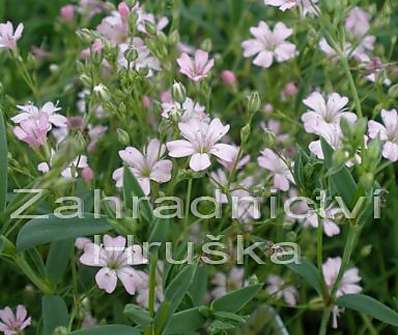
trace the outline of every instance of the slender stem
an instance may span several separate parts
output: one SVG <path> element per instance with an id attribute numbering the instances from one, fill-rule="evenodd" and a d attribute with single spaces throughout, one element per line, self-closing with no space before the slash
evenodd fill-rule
<path id="1" fill-rule="evenodd" d="M 322 316 L 321 324 L 319 332 L 319 335 L 326 335 L 327 331 L 327 326 L 330 318 L 330 314 L 332 309 L 330 306 L 324 309 Z"/>
<path id="2" fill-rule="evenodd" d="M 348 78 L 350 86 L 351 91 L 354 98 L 354 100 L 355 108 L 359 118 L 363 117 L 362 109 L 361 108 L 361 104 L 357 89 L 351 72 L 349 66 L 346 56 L 341 52 L 339 52 L 343 68 Z"/>
<path id="3" fill-rule="evenodd" d="M 191 177 L 188 181 L 186 198 L 185 209 L 184 224 L 185 228 L 188 224 L 188 220 L 190 207 L 190 203 L 192 190 L 192 179 Z"/>
<path id="4" fill-rule="evenodd" d="M 156 286 L 156 272 L 158 256 L 156 251 L 151 254 L 150 264 L 149 283 L 148 308 L 151 315 L 152 316 L 154 315 L 155 309 Z"/>

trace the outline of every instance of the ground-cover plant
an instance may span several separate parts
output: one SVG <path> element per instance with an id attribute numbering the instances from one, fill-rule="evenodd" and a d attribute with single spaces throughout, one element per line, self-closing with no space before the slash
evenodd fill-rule
<path id="1" fill-rule="evenodd" d="M 289 0 L 161 1 L 27 1 L 19 2 L 6 1 L 1 13 L 0 36 L 1 85 L 0 94 L 0 268 L 0 332 L 7 334 L 147 334 L 394 334 L 398 325 L 398 268 L 398 243 L 396 163 L 398 159 L 397 68 L 396 60 L 397 4 L 391 0 L 365 1 Z"/>

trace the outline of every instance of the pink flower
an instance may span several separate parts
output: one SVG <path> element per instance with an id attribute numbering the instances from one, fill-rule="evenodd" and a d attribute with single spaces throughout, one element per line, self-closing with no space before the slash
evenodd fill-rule
<path id="1" fill-rule="evenodd" d="M 74 20 L 75 8 L 75 6 L 70 4 L 62 7 L 61 7 L 60 11 L 60 15 L 62 19 L 66 22 L 70 22 Z"/>
<path id="2" fill-rule="evenodd" d="M 272 64 L 274 59 L 280 63 L 288 60 L 296 56 L 296 46 L 292 43 L 284 41 L 293 34 L 293 30 L 286 27 L 284 23 L 278 22 L 275 26 L 273 32 L 264 21 L 260 21 L 257 27 L 250 28 L 250 31 L 254 38 L 242 42 L 242 46 L 244 49 L 243 57 L 250 57 L 257 55 L 253 60 L 253 64 L 266 68 L 269 68 Z"/>
<path id="3" fill-rule="evenodd" d="M 354 267 L 345 271 L 340 282 L 336 292 L 336 297 L 342 296 L 346 294 L 354 294 L 362 292 L 362 287 L 358 284 L 361 279 L 358 268 Z M 324 277 L 327 288 L 331 291 L 336 280 L 341 266 L 342 260 L 339 256 L 334 258 L 328 258 L 322 267 Z M 337 328 L 337 318 L 341 310 L 336 306 L 334 306 L 333 311 L 333 328 Z"/>
<path id="4" fill-rule="evenodd" d="M 234 290 L 241 288 L 248 284 L 244 281 L 244 268 L 233 267 L 229 272 L 228 276 L 222 272 L 216 272 L 211 282 L 215 287 L 211 292 L 212 298 L 218 298 L 223 296 L 227 293 Z"/>
<path id="5" fill-rule="evenodd" d="M 180 68 L 180 72 L 185 75 L 192 80 L 196 82 L 206 78 L 209 72 L 214 65 L 214 59 L 208 59 L 208 53 L 204 51 L 199 49 L 200 50 L 196 50 L 193 60 L 187 53 L 182 53 L 180 57 L 176 60 Z"/>
<path id="6" fill-rule="evenodd" d="M 195 171 L 202 171 L 207 169 L 211 165 L 210 158 L 210 154 L 227 161 L 232 161 L 234 158 L 235 151 L 231 145 L 221 143 L 217 143 L 229 130 L 229 125 L 224 126 L 218 118 L 216 118 L 209 123 L 209 124 L 195 120 L 188 123 L 179 123 L 179 127 L 181 134 L 185 139 L 183 140 L 177 140 L 168 142 L 167 147 L 169 151 L 169 156 L 174 157 L 184 157 L 191 156 L 189 164 L 190 168 Z"/>
<path id="7" fill-rule="evenodd" d="M 353 124 L 357 118 L 355 114 L 350 112 L 345 112 L 345 108 L 349 101 L 347 97 L 341 96 L 337 93 L 333 93 L 328 96 L 327 101 L 321 93 L 315 91 L 302 102 L 311 109 L 303 114 L 301 118 L 304 124 L 305 131 L 309 133 L 317 133 L 320 124 L 323 123 L 329 125 L 339 125 L 341 117 L 344 117 Z"/>
<path id="8" fill-rule="evenodd" d="M 199 121 L 208 122 L 209 118 L 206 112 L 204 107 L 198 103 L 193 101 L 192 99 L 187 97 L 183 104 L 176 102 L 172 102 L 170 103 L 166 102 L 161 104 L 162 110 L 163 110 L 161 116 L 164 118 L 168 119 L 171 117 L 174 119 L 184 123 L 188 122 L 194 119 Z"/>
<path id="9" fill-rule="evenodd" d="M 1 23 L 0 26 L 0 48 L 15 49 L 16 49 L 16 42 L 21 38 L 24 27 L 23 23 L 19 23 L 14 33 L 14 31 L 13 24 L 9 21 L 6 22 L 8 23 Z"/>
<path id="10" fill-rule="evenodd" d="M 368 36 L 361 38 L 355 48 L 353 48 L 352 44 L 347 41 L 344 45 L 344 54 L 347 58 L 351 58 L 351 57 L 360 62 L 370 62 L 370 54 L 374 47 L 375 40 L 375 36 Z M 338 59 L 339 55 L 328 43 L 325 38 L 322 38 L 319 43 L 320 48 L 328 57 L 334 61 Z"/>
<path id="11" fill-rule="evenodd" d="M 94 178 L 94 173 L 92 169 L 88 166 L 84 168 L 83 167 L 81 174 L 84 181 L 88 183 L 92 181 Z"/>
<path id="12" fill-rule="evenodd" d="M 121 15 L 118 11 L 114 11 L 111 16 L 106 16 L 97 27 L 97 31 L 102 35 L 114 45 L 118 45 L 118 44 L 126 42 L 128 37 L 128 22 L 127 17 Z"/>
<path id="13" fill-rule="evenodd" d="M 34 118 L 24 120 L 19 123 L 19 125 L 13 128 L 14 135 L 20 140 L 28 144 L 33 148 L 36 148 L 40 146 L 45 144 L 47 140 L 47 134 L 52 125 L 49 122 L 49 115 L 45 113 L 41 113 Z"/>
<path id="14" fill-rule="evenodd" d="M 88 127 L 88 135 L 90 139 L 90 141 L 87 147 L 87 150 L 91 152 L 94 151 L 95 151 L 97 142 L 103 137 L 108 128 L 108 127 L 100 125 L 98 125 L 94 126 L 89 124 Z"/>
<path id="15" fill-rule="evenodd" d="M 223 70 L 221 74 L 221 78 L 225 85 L 230 86 L 234 86 L 237 84 L 237 80 L 236 76 L 234 72 L 229 70 Z"/>
<path id="16" fill-rule="evenodd" d="M 381 115 L 384 125 L 378 122 L 372 120 L 368 122 L 368 131 L 369 137 L 373 139 L 378 138 L 384 142 L 382 154 L 385 158 L 394 162 L 398 160 L 398 118 L 397 111 L 394 109 L 390 110 L 382 110 Z"/>
<path id="17" fill-rule="evenodd" d="M 350 11 L 346 19 L 345 24 L 346 29 L 351 32 L 354 36 L 360 38 L 366 34 L 369 29 L 370 25 L 369 24 L 369 14 L 365 11 L 359 7 L 355 7 L 350 10 Z"/>
<path id="18" fill-rule="evenodd" d="M 18 305 L 16 309 L 16 313 L 14 314 L 10 307 L 6 307 L 0 311 L 0 331 L 7 335 L 15 335 L 20 334 L 26 328 L 31 325 L 31 317 L 28 317 L 26 307 L 23 305 Z"/>
<path id="19" fill-rule="evenodd" d="M 273 177 L 273 185 L 274 187 L 283 191 L 288 191 L 290 183 L 294 183 L 293 177 L 289 168 L 283 160 L 270 149 L 265 149 L 261 153 L 261 155 L 257 158 L 259 166 L 271 172 L 271 174 Z"/>
<path id="20" fill-rule="evenodd" d="M 61 174 L 64 178 L 72 180 L 78 177 L 78 171 L 89 167 L 87 160 L 87 158 L 85 155 L 81 155 L 77 157 L 61 172 Z"/>
<path id="21" fill-rule="evenodd" d="M 80 258 L 81 263 L 88 266 L 101 267 L 95 277 L 96 282 L 99 288 L 104 290 L 110 294 L 116 289 L 118 279 L 120 280 L 125 289 L 130 295 L 134 295 L 139 288 L 145 287 L 147 279 L 147 275 L 143 272 L 134 269 L 131 265 L 138 265 L 147 264 L 147 259 L 143 258 L 141 246 L 135 245 L 126 247 L 126 239 L 121 236 L 113 238 L 109 235 L 105 235 L 103 240 L 105 244 L 100 246 L 93 243 L 86 243 L 83 247 L 84 251 Z"/>
<path id="22" fill-rule="evenodd" d="M 158 183 L 163 183 L 168 182 L 171 178 L 172 163 L 170 160 L 160 159 L 164 154 L 167 146 L 160 144 L 159 140 L 155 139 L 151 139 L 142 153 L 134 147 L 127 147 L 126 149 L 119 151 L 119 155 L 124 162 L 129 166 L 131 172 L 137 179 L 145 195 L 150 194 L 150 181 L 152 180 Z M 119 168 L 113 172 L 113 178 L 116 182 L 116 187 L 121 187 L 123 184 L 123 168 Z"/>
<path id="23" fill-rule="evenodd" d="M 319 0 L 264 0 L 266 6 L 267 5 L 274 6 L 279 8 L 282 11 L 287 11 L 285 10 L 291 9 L 297 6 L 301 11 L 303 16 L 304 16 L 308 13 L 312 14 L 316 14 L 317 12 L 315 5 L 318 1 Z"/>
<path id="24" fill-rule="evenodd" d="M 286 142 L 289 138 L 289 134 L 285 133 L 282 133 L 281 125 L 280 121 L 272 119 L 271 119 L 267 122 L 261 122 L 260 126 L 264 131 L 265 133 L 274 137 L 275 137 L 277 143 L 282 143 Z"/>
<path id="25" fill-rule="evenodd" d="M 234 167 L 238 170 L 242 169 L 242 168 L 250 162 L 250 156 L 248 155 L 242 156 L 238 162 L 235 161 L 238 159 L 239 147 L 232 145 L 234 152 L 234 156 L 232 161 L 227 161 L 221 158 L 218 159 L 218 162 L 225 168 L 230 172 L 231 172 Z"/>
<path id="26" fill-rule="evenodd" d="M 298 89 L 295 83 L 293 82 L 288 82 L 284 88 L 282 93 L 282 97 L 286 98 L 294 96 L 298 93 Z"/>
<path id="27" fill-rule="evenodd" d="M 17 105 L 17 108 L 21 110 L 22 112 L 15 116 L 10 119 L 15 123 L 20 123 L 29 119 L 33 120 L 39 118 L 42 114 L 46 114 L 48 117 L 49 125 L 49 129 L 51 129 L 51 125 L 58 127 L 67 127 L 68 119 L 64 116 L 55 112 L 61 110 L 61 108 L 51 102 L 47 102 L 40 108 L 39 108 L 31 103 L 24 105 Z"/>
<path id="28" fill-rule="evenodd" d="M 282 299 L 290 306 L 295 306 L 297 302 L 298 292 L 294 286 L 288 285 L 285 282 L 282 278 L 276 275 L 269 275 L 267 279 L 267 283 L 266 292 L 277 299 Z"/>
<path id="29" fill-rule="evenodd" d="M 310 210 L 309 215 L 305 219 L 303 223 L 304 226 L 311 226 L 317 228 L 319 224 L 319 221 L 321 221 L 325 235 L 329 237 L 332 237 L 340 234 L 340 230 L 339 226 L 335 223 L 336 216 L 341 213 L 341 209 L 339 208 L 328 207 L 325 211 L 325 216 L 319 220 L 318 215 L 314 211 L 309 209 L 307 204 L 304 203 L 308 210 Z"/>

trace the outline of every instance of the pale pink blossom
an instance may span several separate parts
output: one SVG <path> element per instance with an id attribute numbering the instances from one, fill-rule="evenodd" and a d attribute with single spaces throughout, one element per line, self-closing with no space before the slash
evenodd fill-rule
<path id="1" fill-rule="evenodd" d="M 237 84 L 237 80 L 236 76 L 234 72 L 229 70 L 224 70 L 223 72 L 222 70 L 221 77 L 220 75 L 222 81 L 223 81 L 225 85 L 230 86 L 234 86 Z"/>
<path id="2" fill-rule="evenodd" d="M 244 268 L 233 267 L 228 274 L 228 276 L 222 272 L 216 272 L 211 282 L 215 287 L 211 292 L 211 296 L 214 298 L 218 298 L 223 296 L 229 292 L 243 287 L 248 285 L 244 278 Z"/>
<path id="3" fill-rule="evenodd" d="M 273 177 L 273 185 L 274 187 L 283 191 L 288 191 L 290 183 L 294 183 L 294 179 L 290 170 L 288 166 L 285 161 L 271 150 L 269 149 L 264 149 L 261 153 L 261 155 L 257 158 L 259 166 L 269 171 Z"/>
<path id="4" fill-rule="evenodd" d="M 242 46 L 244 50 L 243 57 L 251 57 L 257 55 L 253 60 L 253 64 L 261 67 L 268 68 L 272 65 L 274 59 L 280 63 L 295 57 L 297 53 L 296 46 L 292 43 L 285 40 L 293 34 L 293 30 L 286 27 L 284 23 L 278 22 L 275 26 L 273 31 L 271 31 L 268 25 L 264 21 L 260 21 L 257 27 L 251 27 L 250 31 L 254 38 L 242 42 Z"/>
<path id="5" fill-rule="evenodd" d="M 14 135 L 20 140 L 28 144 L 33 148 L 36 148 L 40 146 L 45 144 L 47 140 L 47 134 L 51 126 L 48 114 L 44 113 L 40 113 L 39 115 L 34 118 L 30 118 L 25 120 L 20 121 L 18 126 L 14 127 L 13 130 Z"/>
<path id="6" fill-rule="evenodd" d="M 245 155 L 241 157 L 240 157 L 239 161 L 237 161 L 239 152 L 239 147 L 234 145 L 232 145 L 234 152 L 234 156 L 232 161 L 227 161 L 221 158 L 217 159 L 220 164 L 227 170 L 230 172 L 235 168 L 236 170 L 240 170 L 241 169 L 250 162 L 250 155 Z"/>
<path id="7" fill-rule="evenodd" d="M 293 82 L 288 82 L 284 88 L 282 92 L 282 97 L 286 99 L 286 98 L 295 96 L 298 92 L 298 88 L 296 84 Z"/>
<path id="8" fill-rule="evenodd" d="M 109 4 L 106 3 L 101 0 L 80 0 L 78 8 L 79 12 L 83 15 L 89 19 L 98 14 L 109 9 Z"/>
<path id="9" fill-rule="evenodd" d="M 22 333 L 24 329 L 31 325 L 31 317 L 28 317 L 27 311 L 25 305 L 18 305 L 16 309 L 15 315 L 10 307 L 6 307 L 0 311 L 0 332 L 2 332 L 6 335 L 17 335 Z"/>
<path id="10" fill-rule="evenodd" d="M 68 5 L 62 6 L 60 10 L 60 15 L 62 19 L 66 22 L 70 22 L 74 20 L 75 12 L 75 6 L 70 4 L 69 4 Z"/>
<path id="11" fill-rule="evenodd" d="M 51 102 L 47 102 L 40 108 L 36 106 L 31 103 L 24 105 L 17 105 L 17 108 L 22 111 L 22 112 L 11 118 L 12 121 L 17 124 L 27 120 L 32 120 L 40 118 L 41 114 L 45 114 L 48 116 L 49 126 L 49 131 L 52 125 L 58 127 L 67 127 L 68 121 L 66 117 L 56 112 L 62 109 L 58 105 Z"/>
<path id="12" fill-rule="evenodd" d="M 303 16 L 304 16 L 308 14 L 317 14 L 318 6 L 317 8 L 315 4 L 319 1 L 317 0 L 264 0 L 266 6 L 267 5 L 274 6 L 279 8 L 279 10 L 284 11 L 297 7 L 299 8 Z"/>
<path id="13" fill-rule="evenodd" d="M 266 292 L 277 299 L 282 299 L 290 306 L 295 306 L 297 303 L 298 292 L 296 288 L 291 285 L 287 285 L 285 281 L 280 277 L 276 275 L 268 275 L 267 281 Z"/>
<path id="14" fill-rule="evenodd" d="M 346 112 L 347 105 L 349 101 L 347 97 L 341 96 L 337 93 L 333 93 L 328 96 L 327 99 L 319 92 L 315 91 L 302 101 L 309 109 L 309 111 L 303 114 L 301 118 L 304 124 L 305 131 L 309 133 L 317 133 L 320 125 L 323 123 L 329 125 L 339 125 L 341 117 L 343 117 L 351 123 L 355 122 L 357 118 L 355 114 L 350 112 Z"/>
<path id="15" fill-rule="evenodd" d="M 80 258 L 80 263 L 88 266 L 101 267 L 95 277 L 96 282 L 99 288 L 106 291 L 110 295 L 116 288 L 118 279 L 120 280 L 128 294 L 132 295 L 136 294 L 137 290 L 147 285 L 147 276 L 144 272 L 134 269 L 133 266 L 147 264 L 147 259 L 143 256 L 141 247 L 138 245 L 126 246 L 126 239 L 121 236 L 113 238 L 106 234 L 103 239 L 103 245 L 98 245 L 94 243 L 86 243 L 83 247 L 84 251 Z"/>
<path id="16" fill-rule="evenodd" d="M 394 162 L 398 160 L 398 118 L 397 111 L 394 109 L 390 110 L 382 110 L 381 115 L 382 120 L 384 124 L 371 120 L 368 123 L 368 131 L 369 137 L 373 139 L 378 138 L 384 142 L 382 154 L 384 158 Z"/>
<path id="17" fill-rule="evenodd" d="M 369 62 L 371 58 L 371 53 L 374 48 L 375 39 L 376 41 L 375 36 L 368 36 L 361 38 L 355 48 L 349 42 L 345 42 L 344 46 L 344 50 L 343 55 L 348 58 L 353 58 L 359 62 L 363 63 L 364 62 Z M 336 62 L 339 58 L 339 54 L 329 45 L 325 38 L 322 38 L 319 43 L 320 48 L 332 61 Z"/>
<path id="18" fill-rule="evenodd" d="M 160 94 L 160 101 L 163 103 L 172 103 L 173 101 L 171 90 L 165 90 L 167 91 L 162 91 Z"/>
<path id="19" fill-rule="evenodd" d="M 192 120 L 188 123 L 179 123 L 180 134 L 186 139 L 167 142 L 167 147 L 169 151 L 169 156 L 177 158 L 191 156 L 189 164 L 190 168 L 195 171 L 202 171 L 207 169 L 211 164 L 210 155 L 213 155 L 226 161 L 233 161 L 235 152 L 232 146 L 224 143 L 217 143 L 229 130 L 229 125 L 224 126 L 219 119 L 215 118 L 209 123 L 201 122 L 196 120 Z"/>
<path id="20" fill-rule="evenodd" d="M 303 222 L 304 227 L 311 226 L 316 229 L 321 221 L 323 228 L 324 234 L 329 237 L 332 237 L 340 234 L 340 229 L 336 221 L 336 217 L 343 212 L 339 208 L 329 207 L 325 209 L 323 217 L 319 218 L 318 214 L 313 210 L 309 209 L 307 204 L 304 203 L 308 210 L 308 214 Z"/>
<path id="21" fill-rule="evenodd" d="M 12 23 L 8 20 L 7 23 L 0 23 L 0 48 L 15 49 L 17 48 L 16 42 L 21 38 L 24 27 L 23 23 L 18 24 L 18 25 L 14 33 L 14 28 Z"/>
<path id="22" fill-rule="evenodd" d="M 128 166 L 131 172 L 137 179 L 137 180 L 146 196 L 150 193 L 150 180 L 154 181 L 158 183 L 163 183 L 167 182 L 171 179 L 172 161 L 165 159 L 161 159 L 166 150 L 166 146 L 160 144 L 159 140 L 155 139 L 151 139 L 142 153 L 134 147 L 128 147 L 123 150 L 119 151 L 119 156 Z M 113 178 L 116 182 L 117 187 L 123 187 L 123 168 L 119 168 L 113 172 Z"/>
<path id="23" fill-rule="evenodd" d="M 165 102 L 161 104 L 162 110 L 161 116 L 164 118 L 169 119 L 170 117 L 175 120 L 186 123 L 194 119 L 205 122 L 209 122 L 209 116 L 205 111 L 205 107 L 196 102 L 194 102 L 191 98 L 187 97 L 183 104 L 176 102 Z"/>
<path id="24" fill-rule="evenodd" d="M 150 97 L 146 95 L 145 94 L 142 98 L 142 103 L 144 107 L 144 108 L 148 109 L 152 108 L 153 104 L 153 102 L 151 98 L 152 97 Z"/>
<path id="25" fill-rule="evenodd" d="M 365 35 L 368 31 L 370 26 L 369 21 L 369 14 L 365 11 L 359 7 L 355 7 L 350 10 L 350 11 L 346 19 L 345 24 L 346 29 L 351 32 L 354 36 L 360 38 Z"/>
<path id="26" fill-rule="evenodd" d="M 94 178 L 94 171 L 88 166 L 84 168 L 83 168 L 81 172 L 81 175 L 84 181 L 88 183 L 92 181 Z"/>
<path id="27" fill-rule="evenodd" d="M 208 53 L 200 49 L 195 51 L 194 59 L 192 58 L 186 53 L 182 53 L 180 57 L 176 60 L 180 68 L 180 72 L 185 75 L 192 80 L 196 82 L 201 80 L 207 77 L 211 69 L 214 65 L 214 59 L 209 59 Z"/>
<path id="28" fill-rule="evenodd" d="M 111 16 L 106 16 L 97 27 L 97 31 L 114 45 L 118 45 L 118 44 L 126 42 L 128 38 L 128 18 L 122 15 L 117 11 L 113 11 Z"/>
<path id="29" fill-rule="evenodd" d="M 336 294 L 336 298 L 347 294 L 356 294 L 361 292 L 362 288 L 359 284 L 361 279 L 358 268 L 354 267 L 347 270 L 345 270 L 337 289 Z M 336 257 L 334 258 L 328 258 L 322 267 L 325 283 L 329 291 L 331 291 L 336 281 L 342 262 L 341 257 Z M 336 306 L 334 306 L 332 311 L 333 315 L 333 328 L 337 328 L 337 318 L 342 310 Z"/>

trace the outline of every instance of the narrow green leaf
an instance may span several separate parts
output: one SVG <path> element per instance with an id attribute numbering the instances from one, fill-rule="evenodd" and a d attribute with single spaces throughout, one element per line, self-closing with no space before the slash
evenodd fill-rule
<path id="1" fill-rule="evenodd" d="M 133 209 L 133 197 L 135 197 L 137 201 L 139 208 L 140 214 L 147 222 L 152 223 L 153 221 L 153 215 L 150 203 L 145 199 L 145 195 L 140 186 L 137 180 L 127 167 L 124 167 L 123 174 L 123 194 L 125 206 L 128 208 Z"/>
<path id="2" fill-rule="evenodd" d="M 7 185 L 8 171 L 7 173 L 8 165 L 8 153 L 6 133 L 6 129 L 4 119 L 2 113 L 0 116 L 0 214 L 4 211 L 6 207 Z"/>
<path id="3" fill-rule="evenodd" d="M 138 306 L 133 304 L 127 304 L 124 309 L 123 313 L 132 321 L 137 324 L 143 326 L 150 324 L 153 320 L 149 313 L 149 312 Z"/>
<path id="4" fill-rule="evenodd" d="M 87 329 L 78 330 L 71 333 L 73 335 L 114 335 L 112 334 L 119 335 L 140 335 L 141 333 L 136 329 L 132 327 L 124 325 L 105 325 Z"/>
<path id="5" fill-rule="evenodd" d="M 162 315 L 158 314 L 155 320 L 155 327 L 160 331 L 167 328 L 170 324 L 170 320 L 171 316 L 181 303 L 184 297 L 192 283 L 197 269 L 197 264 L 185 266 L 183 270 L 178 273 L 166 289 L 165 294 L 165 300 L 161 305 L 160 309 L 165 311 Z"/>
<path id="6" fill-rule="evenodd" d="M 216 311 L 221 311 L 235 313 L 241 309 L 257 295 L 262 286 L 260 285 L 251 285 L 253 286 L 248 286 L 231 292 L 217 299 L 212 302 L 212 308 Z"/>
<path id="7" fill-rule="evenodd" d="M 199 311 L 199 307 L 193 307 L 195 308 L 188 309 L 174 314 L 171 318 L 170 324 L 165 334 L 185 334 L 188 332 L 196 330 L 202 327 L 206 320 L 203 316 Z"/>
<path id="8" fill-rule="evenodd" d="M 336 300 L 336 304 L 339 306 L 351 309 L 368 315 L 378 320 L 391 325 L 398 327 L 398 313 L 387 306 L 383 304 L 377 300 L 369 296 L 360 294 L 348 294 L 340 297 Z"/>
<path id="9" fill-rule="evenodd" d="M 193 303 L 197 306 L 201 305 L 204 301 L 205 295 L 207 291 L 208 276 L 207 269 L 206 265 L 202 265 L 198 267 L 194 280 L 189 290 L 189 293 L 192 299 Z"/>
<path id="10" fill-rule="evenodd" d="M 53 242 L 50 247 L 46 262 L 46 268 L 47 276 L 53 284 L 57 284 L 61 282 L 64 275 L 70 259 L 73 249 L 73 240 L 69 239 Z"/>
<path id="11" fill-rule="evenodd" d="M 68 239 L 74 239 L 78 237 L 103 233 L 111 229 L 105 218 L 95 219 L 93 214 L 84 213 L 84 218 L 62 219 L 58 218 L 51 214 L 47 219 L 34 219 L 25 224 L 18 233 L 16 245 L 18 251 L 20 251 L 43 244 Z"/>
<path id="12" fill-rule="evenodd" d="M 67 327 L 69 318 L 67 307 L 65 303 L 61 297 L 52 295 L 42 296 L 42 306 L 43 328 L 43 335 L 52 335 L 55 328 L 62 326 Z"/>
<path id="13" fill-rule="evenodd" d="M 330 174 L 330 178 L 331 184 L 336 195 L 341 196 L 343 200 L 346 205 L 350 210 L 354 208 L 356 198 L 357 190 L 357 185 L 353 177 L 350 172 L 346 166 L 342 166 Z M 321 143 L 322 149 L 324 156 L 324 165 L 329 171 L 335 168 L 333 162 L 333 154 L 334 152 L 331 146 L 321 137 Z"/>
<path id="14" fill-rule="evenodd" d="M 156 218 L 154 221 L 154 225 L 150 235 L 149 241 L 152 242 L 162 242 L 166 241 L 169 231 L 170 227 L 170 223 L 168 219 L 164 219 Z"/>
<path id="15" fill-rule="evenodd" d="M 317 268 L 311 263 L 306 260 L 300 260 L 302 261 L 298 264 L 292 263 L 287 265 L 290 269 L 302 277 L 307 284 L 315 289 L 319 295 L 322 295 L 321 280 L 321 276 Z"/>

